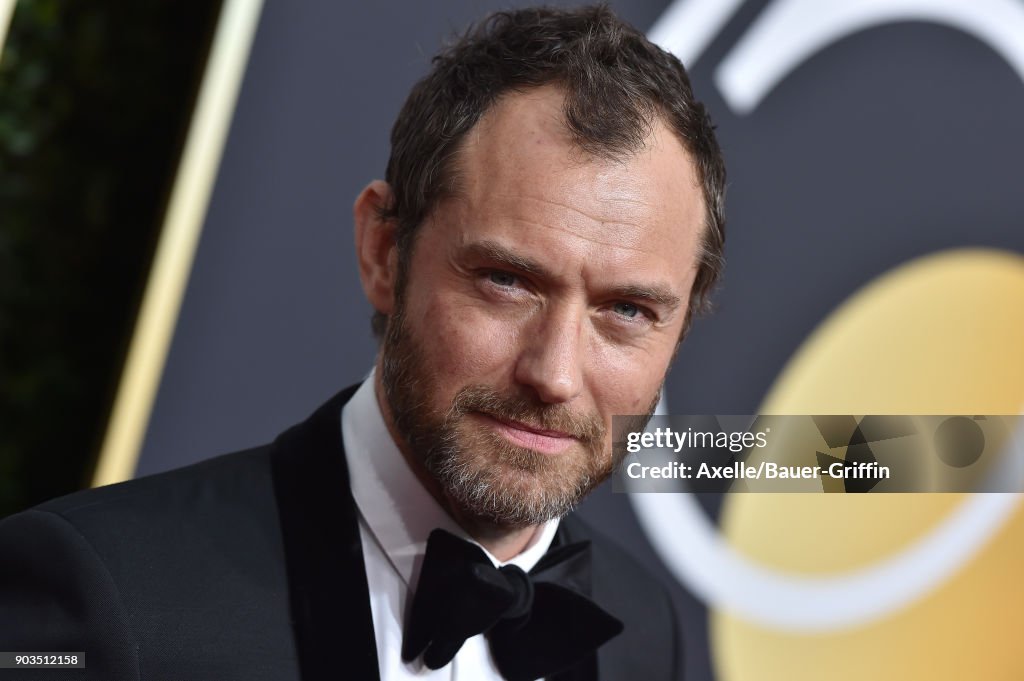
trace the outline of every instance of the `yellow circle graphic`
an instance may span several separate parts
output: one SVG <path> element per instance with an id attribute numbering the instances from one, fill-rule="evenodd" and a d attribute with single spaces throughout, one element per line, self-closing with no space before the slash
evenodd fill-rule
<path id="1" fill-rule="evenodd" d="M 801 347 L 776 381 L 759 412 L 766 414 L 1019 414 L 1024 406 L 1024 257 L 996 250 L 966 249 L 929 256 L 906 264 L 877 279 L 837 309 Z M 718 611 L 711 611 L 709 625 L 716 676 L 724 681 L 910 679 L 1024 679 L 1024 658 L 1018 652 L 1019 633 L 1024 630 L 1024 591 L 1019 581 L 1024 571 L 1024 514 L 1018 512 L 956 574 L 916 602 L 868 624 L 810 634 L 769 629 Z M 735 549 L 756 563 L 795 575 L 833 576 L 863 568 L 902 550 L 941 521 L 963 501 L 963 495 L 923 494 L 836 495 L 832 494 L 732 494 L 726 498 L 720 521 L 722 534 Z"/>

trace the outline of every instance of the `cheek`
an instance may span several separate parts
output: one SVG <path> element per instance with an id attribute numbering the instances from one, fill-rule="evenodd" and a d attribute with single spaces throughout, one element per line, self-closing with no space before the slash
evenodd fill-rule
<path id="1" fill-rule="evenodd" d="M 631 415 L 645 413 L 662 384 L 672 351 L 660 348 L 655 351 L 646 351 L 635 348 L 603 347 L 593 351 L 595 361 L 591 369 L 591 389 L 599 410 L 606 422 L 606 426 L 610 428 L 612 417 L 618 415 Z"/>
<path id="2" fill-rule="evenodd" d="M 425 354 L 431 359 L 433 370 L 439 382 L 454 386 L 453 391 L 472 383 L 492 383 L 506 378 L 512 372 L 519 335 L 518 326 L 510 320 L 495 317 L 479 305 L 469 303 L 461 296 L 436 292 L 420 301 L 415 321 Z"/>

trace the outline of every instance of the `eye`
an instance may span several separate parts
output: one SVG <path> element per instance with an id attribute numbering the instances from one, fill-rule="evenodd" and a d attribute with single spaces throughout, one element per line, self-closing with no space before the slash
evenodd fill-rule
<path id="1" fill-rule="evenodd" d="M 488 280 L 492 283 L 505 288 L 510 288 L 514 286 L 518 283 L 518 277 L 510 273 L 502 271 L 492 271 L 488 273 Z"/>
<path id="2" fill-rule="evenodd" d="M 631 303 L 619 301 L 613 304 L 612 309 L 617 314 L 631 319 L 636 317 L 642 313 L 640 308 L 638 306 Z"/>

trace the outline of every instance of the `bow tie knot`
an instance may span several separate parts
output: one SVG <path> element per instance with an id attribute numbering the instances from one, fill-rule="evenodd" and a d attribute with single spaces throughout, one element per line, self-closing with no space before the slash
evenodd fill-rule
<path id="1" fill-rule="evenodd" d="M 497 667 L 509 681 L 531 681 L 571 667 L 622 630 L 622 624 L 577 590 L 589 581 L 589 542 L 581 542 L 549 551 L 529 574 L 513 564 L 495 568 L 481 548 L 438 528 L 431 533 L 403 640 L 402 658 L 409 662 L 421 655 L 425 666 L 437 670 L 450 662 L 467 638 L 485 632 Z"/>
<path id="2" fill-rule="evenodd" d="M 517 566 L 513 565 L 507 565 L 499 568 L 499 573 L 504 576 L 514 599 L 501 615 L 501 619 L 513 626 L 521 625 L 529 617 L 534 601 L 534 590 L 533 583 L 527 573 Z"/>

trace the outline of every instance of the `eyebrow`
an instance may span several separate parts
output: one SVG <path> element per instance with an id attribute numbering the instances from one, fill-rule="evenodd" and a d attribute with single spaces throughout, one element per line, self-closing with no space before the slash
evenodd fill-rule
<path id="1" fill-rule="evenodd" d="M 520 255 L 511 251 L 494 241 L 485 240 L 470 244 L 463 249 L 468 255 L 492 261 L 498 264 L 503 265 L 540 278 L 553 278 L 552 273 L 536 261 Z"/>
<path id="2" fill-rule="evenodd" d="M 679 307 L 681 303 L 680 298 L 663 287 L 627 284 L 615 287 L 610 291 L 613 295 L 624 298 L 645 300 L 673 311 Z"/>
<path id="3" fill-rule="evenodd" d="M 536 261 L 511 251 L 497 242 L 486 240 L 469 244 L 462 249 L 469 256 L 484 259 L 539 278 L 554 279 L 553 273 Z M 632 284 L 627 283 L 613 287 L 607 292 L 612 296 L 636 300 L 642 300 L 665 308 L 669 311 L 674 311 L 680 307 L 682 300 L 667 288 L 658 285 Z"/>

